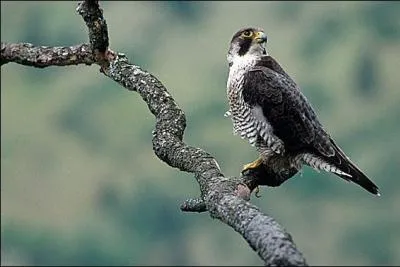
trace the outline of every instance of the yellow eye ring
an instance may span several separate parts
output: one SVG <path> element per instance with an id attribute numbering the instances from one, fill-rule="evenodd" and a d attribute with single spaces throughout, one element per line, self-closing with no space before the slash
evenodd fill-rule
<path id="1" fill-rule="evenodd" d="M 254 33 L 250 30 L 247 30 L 243 32 L 242 35 L 242 36 L 247 38 L 252 36 L 253 34 Z"/>

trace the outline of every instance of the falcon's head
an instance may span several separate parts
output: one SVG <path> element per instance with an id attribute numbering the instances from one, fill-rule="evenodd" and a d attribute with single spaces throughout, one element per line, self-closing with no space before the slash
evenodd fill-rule
<path id="1" fill-rule="evenodd" d="M 228 55 L 228 61 L 232 61 L 234 57 L 242 57 L 248 55 L 258 57 L 263 55 L 267 55 L 267 50 L 266 52 L 265 44 L 267 41 L 267 37 L 262 28 L 256 28 L 250 27 L 248 28 L 244 28 L 235 33 L 231 41 L 229 50 Z"/>

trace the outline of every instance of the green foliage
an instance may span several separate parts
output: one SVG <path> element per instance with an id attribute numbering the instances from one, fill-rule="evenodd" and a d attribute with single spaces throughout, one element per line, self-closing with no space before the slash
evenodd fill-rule
<path id="1" fill-rule="evenodd" d="M 154 3 L 159 5 L 159 4 L 163 5 L 167 8 L 166 9 L 170 11 L 173 17 L 177 17 L 183 21 L 186 22 L 195 22 L 203 16 L 208 11 L 204 9 L 206 6 L 204 2 L 194 1 L 164 1 L 160 3 Z"/>
<path id="2" fill-rule="evenodd" d="M 361 222 L 359 225 L 352 227 L 346 231 L 342 245 L 346 254 L 354 256 L 366 258 L 372 265 L 389 265 L 395 261 L 395 253 L 392 235 L 397 232 L 398 225 L 387 221 L 377 221 L 379 231 L 376 231 L 376 226 L 366 225 Z"/>
<path id="3" fill-rule="evenodd" d="M 378 87 L 379 81 L 378 83 L 379 68 L 378 63 L 375 59 L 372 51 L 368 51 L 360 56 L 358 60 L 358 65 L 356 69 L 356 73 L 355 77 L 358 90 L 362 91 L 362 95 L 368 96 L 373 93 L 377 93 Z"/>
<path id="4" fill-rule="evenodd" d="M 105 126 L 101 124 L 96 120 L 98 108 L 100 107 L 112 99 L 115 94 L 113 94 L 113 90 L 101 86 L 96 88 L 81 88 L 83 89 L 81 93 L 77 95 L 75 99 L 70 101 L 68 106 L 64 107 L 64 111 L 56 118 L 56 123 L 59 127 L 60 131 L 73 134 L 81 141 L 81 143 L 89 149 L 100 149 L 105 147 L 106 138 L 104 128 Z"/>
<path id="5" fill-rule="evenodd" d="M 276 18 L 282 20 L 294 21 L 298 19 L 299 18 L 299 14 L 301 14 L 302 10 L 305 6 L 305 3 L 301 1 L 281 1 L 276 7 L 276 12 L 272 13 L 275 14 Z"/>
<path id="6" fill-rule="evenodd" d="M 372 4 L 365 6 L 365 12 L 362 13 L 365 22 L 367 26 L 371 27 L 371 33 L 380 39 L 390 41 L 397 41 L 400 37 L 399 26 L 400 28 L 400 20 L 399 16 L 400 12 L 400 2 L 377 2 Z"/>
<path id="7" fill-rule="evenodd" d="M 303 55 L 304 59 L 312 59 L 317 60 L 320 55 L 323 54 L 339 41 L 345 26 L 343 22 L 334 18 L 326 17 L 328 18 L 321 18 L 314 26 L 310 31 L 305 33 L 307 34 L 304 39 L 304 43 L 299 47 L 303 47 L 300 52 Z"/>
<path id="8" fill-rule="evenodd" d="M 216 157 L 225 176 L 238 175 L 242 165 L 255 159 L 257 152 L 232 132 L 231 119 L 222 117 L 227 108 L 225 91 L 227 71 L 226 54 L 228 42 L 237 29 L 246 25 L 261 26 L 268 31 L 270 52 L 297 82 L 316 110 L 326 128 L 343 149 L 381 188 L 382 198 L 376 198 L 357 186 L 333 175 L 307 168 L 278 188 L 262 188 L 262 198 L 251 200 L 267 213 L 275 217 L 292 235 L 296 244 L 312 265 L 394 265 L 399 263 L 400 236 L 398 228 L 399 162 L 399 100 L 398 60 L 400 4 L 396 2 L 206 2 L 111 2 L 101 2 L 109 27 L 111 49 L 126 54 L 130 60 L 148 70 L 161 80 L 186 114 L 187 126 L 184 139 L 188 144 L 201 147 Z M 185 214 L 179 211 L 179 204 L 186 198 L 199 196 L 198 186 L 191 175 L 169 167 L 153 154 L 151 141 L 155 120 L 138 94 L 128 91 L 100 74 L 97 66 L 59 67 L 36 69 L 7 63 L 1 70 L 1 134 L 2 265 L 260 265 L 260 261 L 244 240 L 228 227 L 204 214 Z M 24 41 L 40 45 L 71 45 L 87 41 L 87 31 L 82 20 L 74 11 L 76 4 L 71 2 L 38 3 L 3 1 L 1 5 L 1 40 L 12 42 Z"/>
<path id="9" fill-rule="evenodd" d="M 79 235 L 69 238 L 49 229 L 40 228 L 29 225 L 11 225 L 4 226 L 4 234 L 2 237 L 3 251 L 8 251 L 17 248 L 22 252 L 32 265 L 58 265 L 61 263 L 69 263 L 66 265 L 82 265 L 86 266 L 90 265 L 101 266 L 122 265 L 129 264 L 125 259 L 126 255 L 121 254 L 122 249 L 110 247 L 110 242 L 98 242 L 98 233 L 87 231 Z"/>

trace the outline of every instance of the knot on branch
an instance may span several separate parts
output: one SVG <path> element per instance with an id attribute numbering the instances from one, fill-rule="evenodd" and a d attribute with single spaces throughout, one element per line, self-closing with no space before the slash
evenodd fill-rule
<path id="1" fill-rule="evenodd" d="M 240 183 L 237 186 L 237 190 L 236 188 L 235 192 L 237 195 L 239 197 L 245 200 L 250 200 L 250 196 L 252 191 L 250 189 L 246 184 Z"/>

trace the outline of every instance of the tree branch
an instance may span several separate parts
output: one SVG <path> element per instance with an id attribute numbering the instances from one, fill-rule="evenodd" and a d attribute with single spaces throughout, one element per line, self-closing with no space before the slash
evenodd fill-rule
<path id="1" fill-rule="evenodd" d="M 44 46 L 36 47 L 29 43 L 5 43 L 1 42 L 1 53 L 0 66 L 9 62 L 14 62 L 19 64 L 41 68 L 44 68 L 50 66 L 62 66 L 82 64 L 90 65 L 96 62 L 92 54 L 92 50 L 87 43 L 69 47 L 50 47 Z"/>
<path id="2" fill-rule="evenodd" d="M 155 154 L 168 165 L 193 174 L 200 186 L 201 199 L 187 200 L 181 207 L 182 210 L 202 212 L 207 210 L 213 218 L 217 218 L 230 226 L 241 235 L 258 254 L 266 265 L 307 265 L 306 261 L 302 255 L 297 249 L 290 235 L 271 217 L 262 213 L 257 207 L 248 202 L 252 190 L 259 185 L 277 186 L 294 175 L 298 171 L 292 170 L 287 173 L 279 174 L 274 173 L 266 166 L 250 171 L 239 177 L 225 178 L 222 173 L 215 158 L 202 149 L 186 145 L 183 141 L 183 136 L 186 125 L 185 115 L 160 81 L 150 73 L 133 64 L 129 63 L 124 55 L 108 50 L 108 34 L 106 22 L 97 1 L 88 0 L 79 4 L 77 11 L 83 18 L 89 29 L 90 45 L 82 45 L 66 48 L 33 47 L 29 44 L 1 44 L 1 65 L 10 62 L 37 67 L 44 67 L 52 65 L 90 64 L 96 63 L 100 66 L 103 73 L 129 90 L 138 92 L 147 104 L 150 111 L 156 118 L 156 123 L 152 141 Z"/>
<path id="3" fill-rule="evenodd" d="M 76 11 L 81 15 L 85 22 L 88 28 L 89 32 L 89 36 L 90 46 L 92 50 L 97 62 L 102 66 L 107 64 L 106 54 L 105 53 L 109 45 L 108 33 L 108 29 L 105 20 L 103 16 L 103 12 L 99 5 L 97 0 L 87 0 L 78 4 Z"/>

